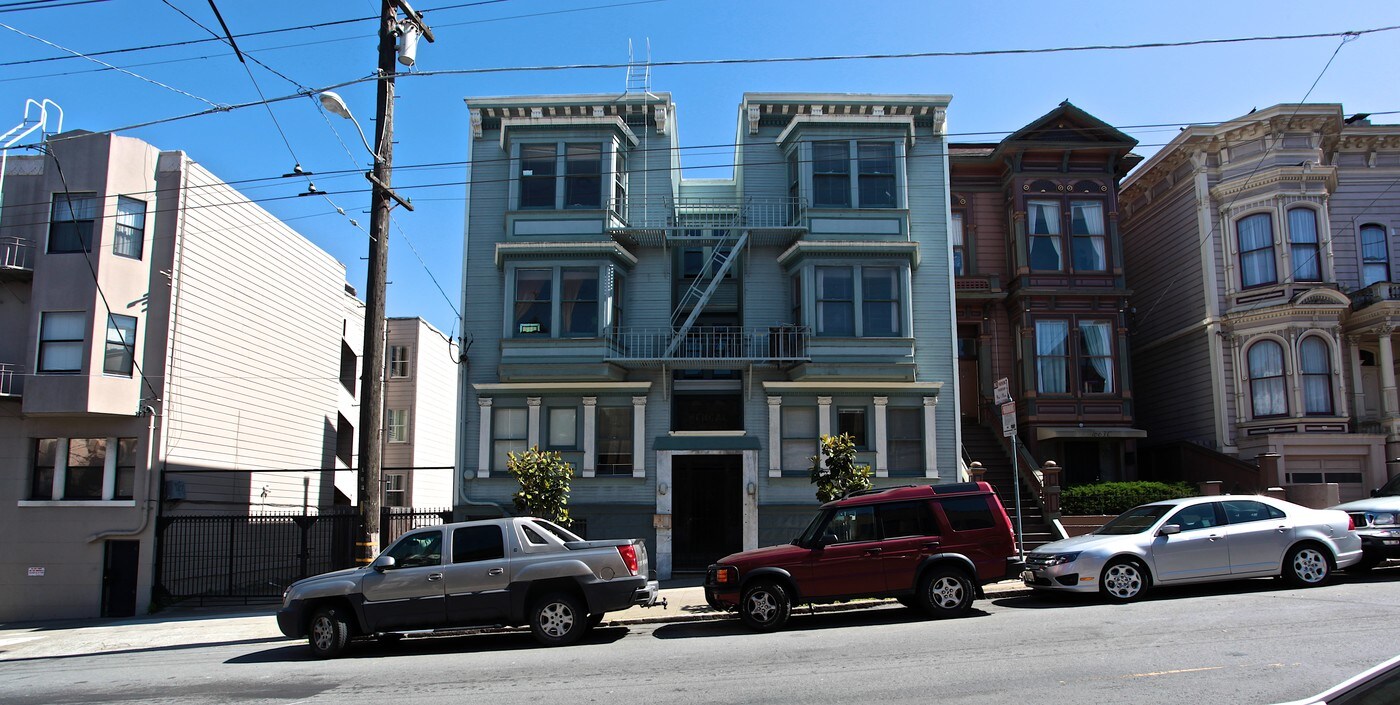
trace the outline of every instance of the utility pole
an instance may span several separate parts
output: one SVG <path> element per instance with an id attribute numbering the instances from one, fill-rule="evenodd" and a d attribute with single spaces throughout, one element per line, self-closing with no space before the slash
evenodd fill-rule
<path id="1" fill-rule="evenodd" d="M 403 0 L 381 0 L 381 21 L 378 50 L 378 80 L 373 170 L 365 176 L 373 184 L 372 197 L 361 386 L 358 492 L 360 533 L 356 538 L 356 562 L 362 566 L 371 563 L 379 546 L 382 487 L 383 390 L 386 282 L 391 209 L 394 201 L 412 211 L 412 206 L 391 190 L 393 135 L 394 79 L 396 72 L 396 47 L 399 36 L 405 32 L 419 32 L 431 42 L 434 36 L 418 14 Z M 399 8 L 406 14 L 405 27 L 401 27 L 398 17 Z M 413 62 L 410 48 L 407 63 Z"/>

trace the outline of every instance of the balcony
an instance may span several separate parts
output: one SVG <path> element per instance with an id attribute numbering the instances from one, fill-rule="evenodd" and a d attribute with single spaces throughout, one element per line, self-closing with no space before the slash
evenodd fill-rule
<path id="1" fill-rule="evenodd" d="M 0 398 L 20 398 L 22 394 L 24 377 L 20 367 L 11 363 L 0 363 Z"/>
<path id="2" fill-rule="evenodd" d="M 769 327 L 693 326 L 685 334 L 682 340 L 668 353 L 676 336 L 672 328 L 617 328 L 609 334 L 606 360 L 636 367 L 668 366 L 695 369 L 723 369 L 754 364 L 776 364 L 804 362 L 810 360 L 806 347 L 811 332 L 807 327 L 785 325 Z"/>
<path id="3" fill-rule="evenodd" d="M 34 248 L 32 243 L 27 239 L 16 237 L 2 237 L 0 241 L 0 280 L 27 280 L 32 278 L 34 262 Z"/>
<path id="4" fill-rule="evenodd" d="M 1352 292 L 1348 295 L 1351 301 L 1351 307 L 1354 312 L 1382 302 L 1395 302 L 1400 301 L 1400 284 L 1388 282 L 1378 282 L 1365 288 Z"/>
<path id="5" fill-rule="evenodd" d="M 806 201 L 800 198 L 707 198 L 691 197 L 675 198 L 661 197 L 611 199 L 609 208 L 613 216 L 608 229 L 613 238 L 625 245 L 661 246 L 689 243 L 704 244 L 726 238 L 731 230 L 749 230 L 751 243 L 762 245 L 785 245 L 800 237 L 807 229 Z"/>

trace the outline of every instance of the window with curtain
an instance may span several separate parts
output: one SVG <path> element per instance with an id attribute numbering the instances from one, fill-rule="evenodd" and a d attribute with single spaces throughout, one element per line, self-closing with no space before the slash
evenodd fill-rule
<path id="1" fill-rule="evenodd" d="M 812 142 L 813 184 L 813 194 L 812 205 L 816 207 L 847 208 L 851 206 L 850 191 L 850 174 L 849 143 L 845 141 Z"/>
<path id="2" fill-rule="evenodd" d="M 565 149 L 565 208 L 586 209 L 601 209 L 602 163 L 602 144 L 566 144 Z"/>
<path id="3" fill-rule="evenodd" d="M 513 334 L 518 337 L 549 337 L 552 312 L 552 269 L 519 269 L 515 271 L 514 323 Z"/>
<path id="4" fill-rule="evenodd" d="M 1362 280 L 1362 287 L 1376 283 L 1390 280 L 1388 240 L 1384 226 L 1374 224 L 1361 225 L 1360 234 L 1363 265 Z"/>
<path id="5" fill-rule="evenodd" d="M 54 194 L 52 202 L 48 249 L 48 253 L 77 253 L 90 252 L 95 221 L 99 215 L 100 204 L 95 193 L 82 193 L 80 194 Z"/>
<path id="6" fill-rule="evenodd" d="M 598 270 L 592 267 L 587 268 L 564 268 L 561 272 L 561 292 L 560 301 L 562 325 L 562 336 L 576 338 L 597 337 L 599 312 Z"/>
<path id="7" fill-rule="evenodd" d="M 86 314 L 82 312 L 43 312 L 41 316 L 38 356 L 38 368 L 40 372 L 81 372 L 84 353 L 84 331 Z"/>
<path id="8" fill-rule="evenodd" d="M 897 203 L 895 188 L 895 164 L 894 145 L 890 142 L 857 142 L 859 208 L 895 208 Z"/>
<path id="9" fill-rule="evenodd" d="M 1109 394 L 1114 392 L 1113 355 L 1113 329 L 1110 321 L 1079 321 L 1080 342 L 1079 377 L 1081 393 Z"/>
<path id="10" fill-rule="evenodd" d="M 1331 362 L 1330 349 L 1325 340 L 1315 336 L 1311 336 L 1303 339 L 1300 345 L 1300 359 L 1299 363 L 1302 380 L 1305 413 L 1309 415 L 1332 415 L 1333 405 L 1331 383 Z"/>
<path id="11" fill-rule="evenodd" d="M 523 408 L 494 408 L 493 412 L 492 425 L 493 447 L 493 470 L 504 471 L 508 468 L 509 453 L 519 453 L 527 450 L 528 430 L 528 421 L 527 410 Z"/>
<path id="12" fill-rule="evenodd" d="M 1070 201 L 1073 268 L 1077 272 L 1100 272 L 1107 270 L 1106 245 L 1103 205 L 1100 201 Z"/>
<path id="13" fill-rule="evenodd" d="M 953 259 L 953 275 L 958 276 L 963 276 L 967 273 L 965 269 L 965 260 L 966 254 L 964 236 L 964 217 L 962 213 L 954 212 L 950 224 L 950 239 L 952 243 Z"/>
<path id="14" fill-rule="evenodd" d="M 816 294 L 817 334 L 825 336 L 855 336 L 853 269 L 849 267 L 816 267 Z"/>
<path id="15" fill-rule="evenodd" d="M 1287 406 L 1283 348 L 1277 342 L 1266 340 L 1253 344 L 1247 352 L 1247 361 L 1250 380 L 1253 417 L 1279 416 L 1287 414 Z"/>
<path id="16" fill-rule="evenodd" d="M 1290 253 L 1292 264 L 1292 280 L 1308 282 L 1322 281 L 1321 257 L 1316 212 L 1309 208 L 1298 207 L 1288 210 Z"/>
<path id="17" fill-rule="evenodd" d="M 520 209 L 535 208 L 551 209 L 555 207 L 555 185 L 557 144 L 529 144 L 520 146 L 519 205 Z"/>
<path id="18" fill-rule="evenodd" d="M 134 317 L 111 314 L 108 322 L 104 355 L 104 374 L 109 374 L 131 376 L 134 368 L 134 354 L 137 319 Z"/>
<path id="19" fill-rule="evenodd" d="M 1069 393 L 1069 389 L 1067 376 L 1069 352 L 1068 347 L 1069 322 L 1062 320 L 1040 320 L 1035 323 L 1037 385 L 1038 393 L 1059 394 Z"/>
<path id="20" fill-rule="evenodd" d="M 1059 271 L 1063 270 L 1062 247 L 1060 235 L 1060 204 L 1054 201 L 1033 201 L 1027 202 L 1027 229 L 1029 240 L 1029 268 L 1038 271 Z"/>
<path id="21" fill-rule="evenodd" d="M 862 291 L 862 337 L 897 337 L 901 330 L 901 320 L 899 300 L 899 279 L 898 270 L 892 267 L 861 267 Z"/>
<path id="22" fill-rule="evenodd" d="M 142 201 L 122 196 L 117 199 L 117 213 L 112 251 L 116 255 L 140 260 L 143 253 L 144 229 L 147 204 Z"/>
<path id="23" fill-rule="evenodd" d="M 1264 213 L 1247 216 L 1237 222 L 1238 244 L 1242 287 L 1246 288 L 1277 283 L 1277 278 L 1273 242 L 1271 215 Z"/>

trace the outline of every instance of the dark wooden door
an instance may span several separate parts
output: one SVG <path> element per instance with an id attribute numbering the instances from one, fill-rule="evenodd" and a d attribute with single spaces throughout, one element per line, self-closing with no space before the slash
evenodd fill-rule
<path id="1" fill-rule="evenodd" d="M 102 617 L 127 617 L 135 615 L 136 609 L 137 584 L 139 568 L 139 550 L 140 542 L 135 540 L 110 540 L 105 542 L 102 603 Z"/>
<path id="2" fill-rule="evenodd" d="M 674 456 L 672 472 L 672 529 L 673 572 L 703 572 L 708 565 L 725 556 L 742 550 L 742 461 L 739 455 Z"/>

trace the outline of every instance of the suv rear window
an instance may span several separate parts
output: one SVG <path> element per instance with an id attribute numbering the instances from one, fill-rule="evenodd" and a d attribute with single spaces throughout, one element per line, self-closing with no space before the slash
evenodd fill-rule
<path id="1" fill-rule="evenodd" d="M 966 531 L 991 528 L 995 526 L 994 517 L 988 505 L 987 496 L 974 496 L 976 497 L 952 498 L 938 500 L 941 505 L 951 528 L 955 531 Z"/>

